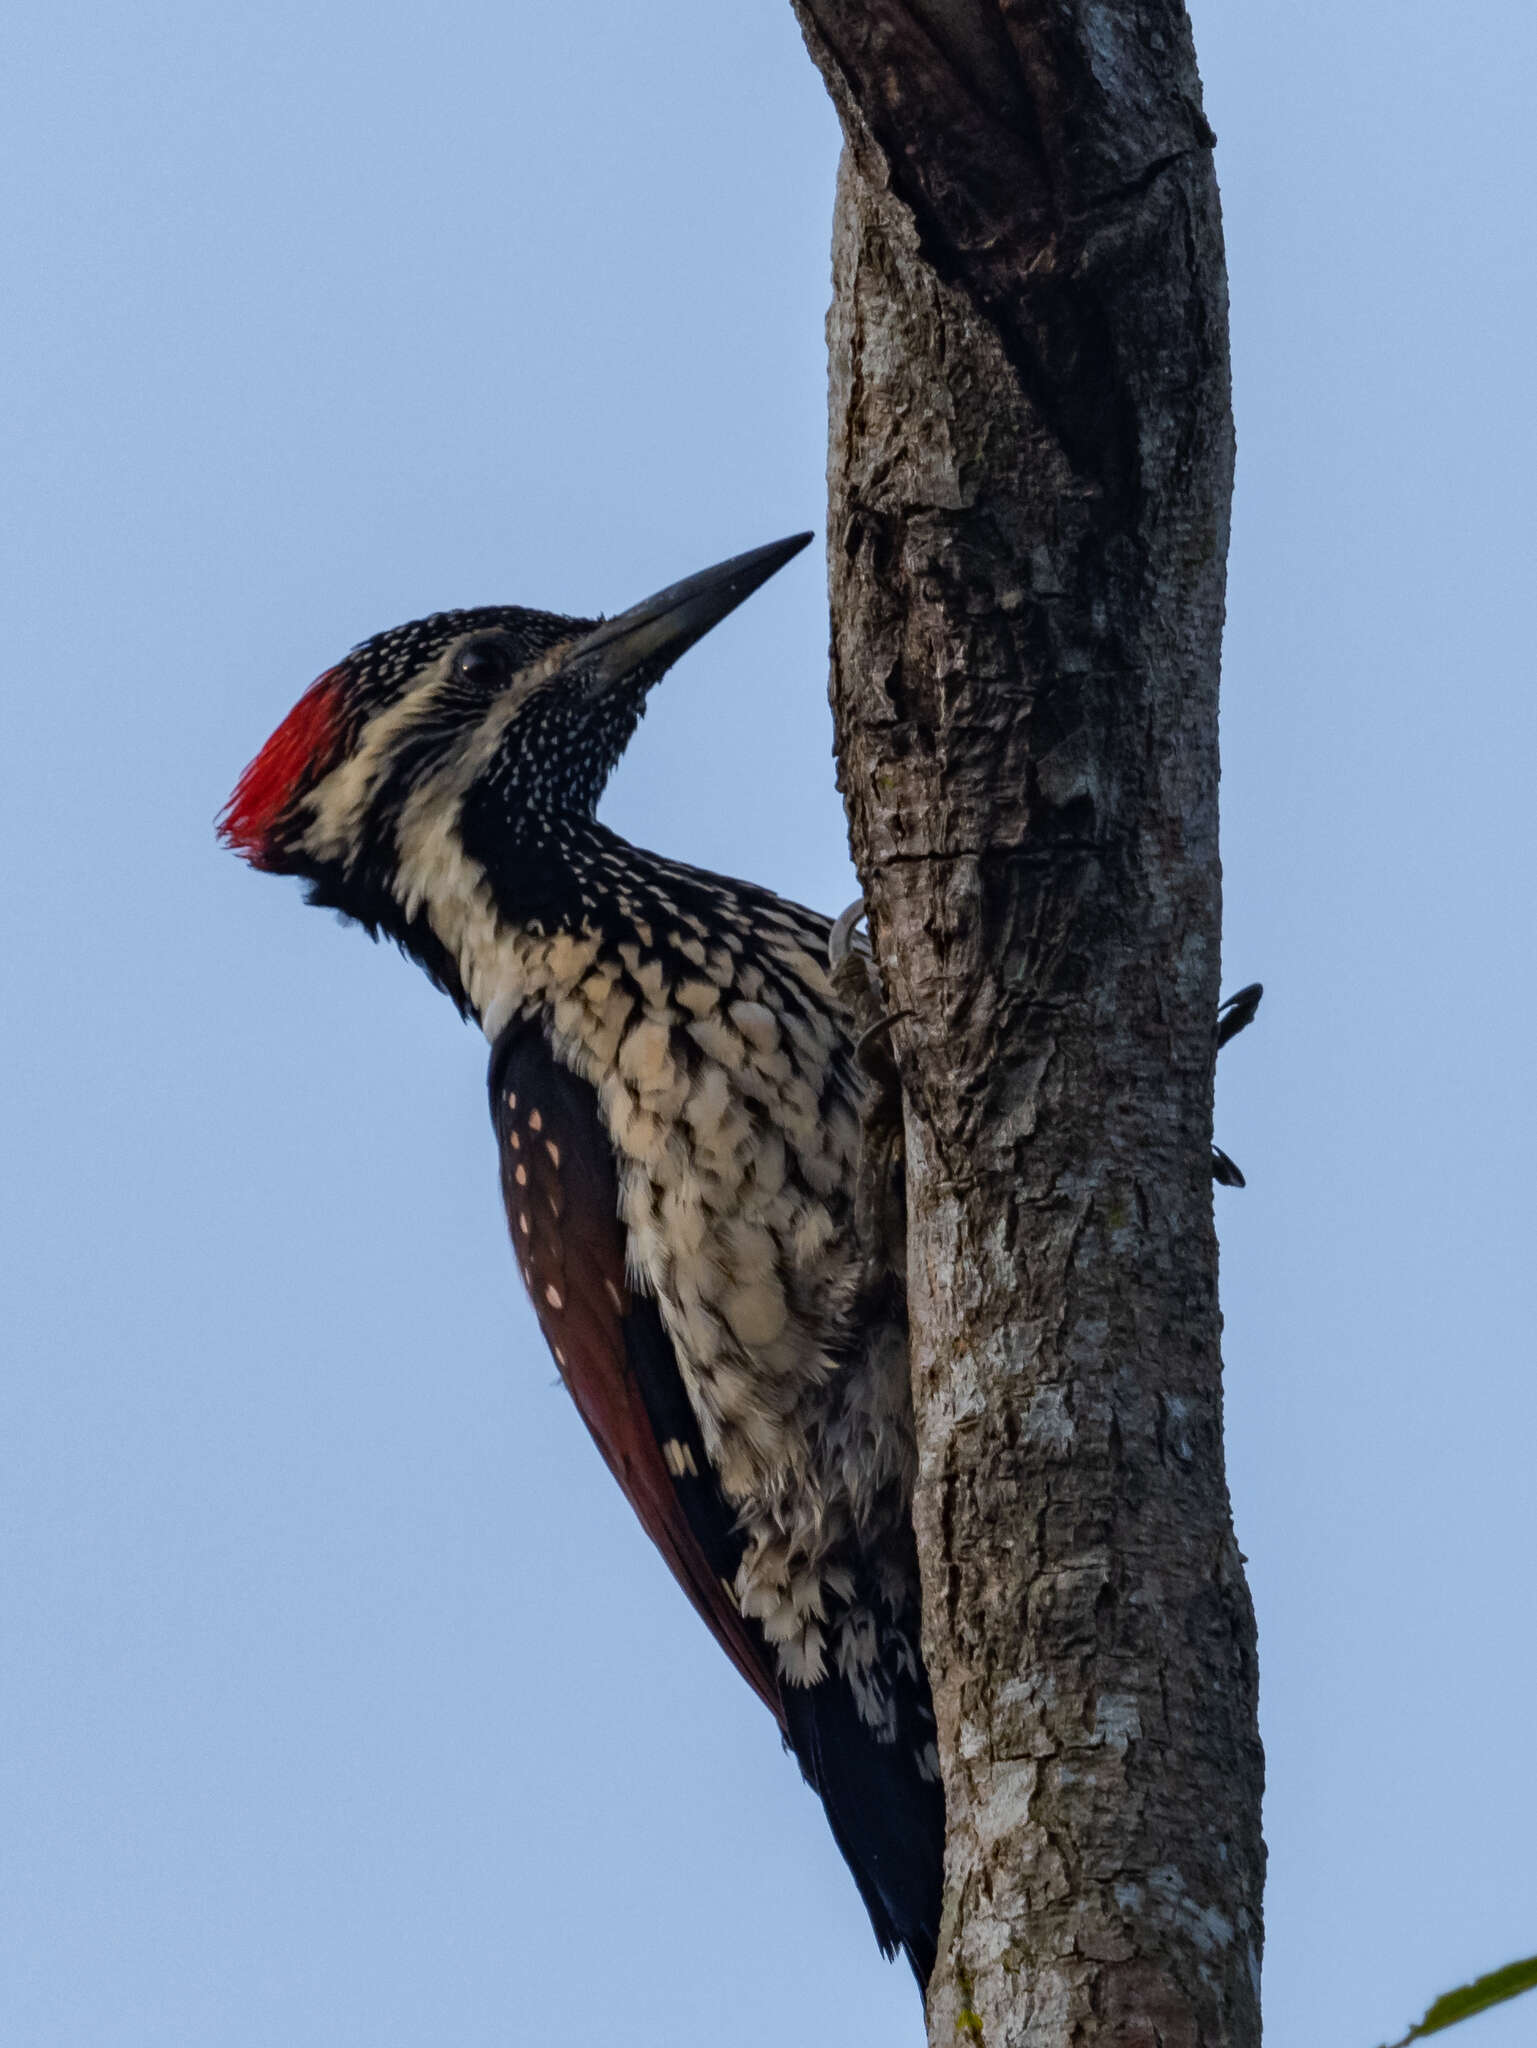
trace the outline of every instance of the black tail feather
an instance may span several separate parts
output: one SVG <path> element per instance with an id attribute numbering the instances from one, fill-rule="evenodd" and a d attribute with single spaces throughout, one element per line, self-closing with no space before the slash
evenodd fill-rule
<path id="1" fill-rule="evenodd" d="M 933 1725 L 925 1681 L 908 1679 L 899 1698 L 896 1740 L 882 1742 L 860 1715 L 854 1690 L 834 1673 L 811 1687 L 782 1687 L 791 1745 L 806 1777 L 822 1799 L 834 1837 L 856 1881 L 884 1954 L 904 1951 L 924 1992 L 936 1958 L 943 1872 L 944 1828 L 943 1792 L 933 1762 Z"/>

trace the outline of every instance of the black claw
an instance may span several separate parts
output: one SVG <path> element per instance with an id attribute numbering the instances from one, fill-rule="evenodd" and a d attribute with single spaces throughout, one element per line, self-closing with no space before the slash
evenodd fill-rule
<path id="1" fill-rule="evenodd" d="M 1245 1177 L 1234 1161 L 1219 1146 L 1212 1145 L 1212 1176 L 1214 1181 L 1227 1187 L 1242 1188 L 1246 1185 Z"/>
<path id="2" fill-rule="evenodd" d="M 854 1057 L 861 1065 L 865 1064 L 864 1056 L 867 1050 L 879 1038 L 891 1030 L 895 1023 L 911 1016 L 913 1012 L 907 1008 L 887 1013 L 879 1017 L 862 1032 L 854 1047 Z"/>
<path id="3" fill-rule="evenodd" d="M 1217 1046 L 1219 1050 L 1253 1021 L 1263 994 L 1263 985 L 1257 982 L 1245 986 L 1221 1003 L 1218 1010 Z M 1228 1187 L 1243 1188 L 1246 1184 L 1244 1175 L 1233 1160 L 1219 1147 L 1212 1144 L 1212 1175 L 1215 1182 Z"/>
<path id="4" fill-rule="evenodd" d="M 1253 1021 L 1263 994 L 1263 985 L 1257 982 L 1246 986 L 1219 1004 L 1217 1043 L 1219 1049 Z"/>
<path id="5" fill-rule="evenodd" d="M 851 904 L 839 915 L 830 932 L 828 942 L 828 960 L 830 970 L 835 974 L 856 944 L 856 928 L 866 915 L 865 903 L 862 896 Z"/>

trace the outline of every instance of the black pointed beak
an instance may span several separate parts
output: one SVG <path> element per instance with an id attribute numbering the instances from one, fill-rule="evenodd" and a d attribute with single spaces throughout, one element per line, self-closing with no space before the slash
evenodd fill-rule
<path id="1" fill-rule="evenodd" d="M 563 667 L 579 666 L 595 684 L 613 683 L 648 663 L 670 664 L 745 600 L 812 540 L 808 531 L 735 556 L 667 588 L 595 628 L 564 655 Z"/>

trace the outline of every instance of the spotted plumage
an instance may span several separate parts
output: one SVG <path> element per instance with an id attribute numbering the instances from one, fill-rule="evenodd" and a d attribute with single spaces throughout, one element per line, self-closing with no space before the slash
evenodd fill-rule
<path id="1" fill-rule="evenodd" d="M 854 1220 L 863 1078 L 853 1056 L 857 1029 L 829 980 L 827 920 L 753 887 L 631 847 L 596 821 L 596 803 L 653 686 L 678 655 L 804 544 L 803 537 L 721 565 L 606 623 L 500 607 L 435 615 L 367 642 L 313 686 L 246 773 L 224 815 L 224 836 L 259 867 L 305 876 L 312 896 L 402 944 L 491 1041 L 490 1097 L 510 1233 L 519 1268 L 557 1365 L 600 1451 L 689 1598 L 770 1711 L 817 1791 L 887 1952 L 902 1948 L 926 1982 L 937 1937 L 943 1821 L 929 1694 L 919 1655 L 918 1584 L 910 1517 L 914 1456 L 900 1284 L 860 1255 Z"/>

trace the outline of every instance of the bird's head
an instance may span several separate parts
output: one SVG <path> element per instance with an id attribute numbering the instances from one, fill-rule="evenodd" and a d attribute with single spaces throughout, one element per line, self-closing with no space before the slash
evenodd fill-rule
<path id="1" fill-rule="evenodd" d="M 494 842 L 500 859 L 515 862 L 520 846 L 537 862 L 564 823 L 589 819 L 655 684 L 680 655 L 809 542 L 804 533 L 733 558 L 666 589 L 612 619 L 593 621 L 513 607 L 490 607 L 434 614 L 366 640 L 310 687 L 246 769 L 218 822 L 223 841 L 257 868 L 306 877 L 313 898 L 394 934 L 418 917 L 445 864 L 466 848 Z"/>

